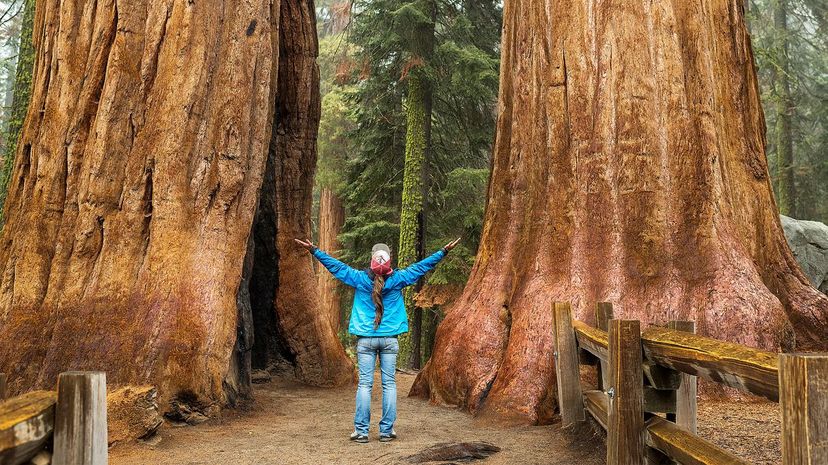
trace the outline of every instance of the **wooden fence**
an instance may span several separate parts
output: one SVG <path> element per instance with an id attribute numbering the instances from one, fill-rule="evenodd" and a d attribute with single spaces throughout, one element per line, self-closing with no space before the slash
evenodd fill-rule
<path id="1" fill-rule="evenodd" d="M 696 335 L 693 322 L 673 321 L 665 327 L 650 326 L 642 332 L 639 321 L 612 319 L 612 305 L 600 302 L 596 309 L 597 328 L 573 319 L 569 303 L 554 303 L 558 397 L 563 426 L 569 426 L 584 421 L 588 412 L 607 432 L 607 464 L 612 465 L 634 465 L 676 463 L 686 465 L 750 463 L 699 437 L 696 433 L 696 388 L 699 377 L 780 403 L 782 426 L 782 457 L 784 465 L 828 465 L 828 354 L 776 354 Z M 581 392 L 580 364 L 596 365 L 598 373 L 598 389 Z"/>
<path id="2" fill-rule="evenodd" d="M 51 455 L 51 463 L 55 465 L 104 465 L 108 461 L 106 403 L 106 380 L 104 372 L 64 372 L 59 375 L 57 391 L 34 391 L 0 402 L 0 465 L 13 465 L 25 463 L 39 454 Z M 6 389 L 6 377 L 0 373 L 0 399 L 5 399 Z"/>

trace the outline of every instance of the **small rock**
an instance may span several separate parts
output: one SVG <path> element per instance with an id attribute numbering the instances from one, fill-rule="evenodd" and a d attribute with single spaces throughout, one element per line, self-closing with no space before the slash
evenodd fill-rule
<path id="1" fill-rule="evenodd" d="M 167 419 L 173 422 L 176 426 L 195 425 L 205 422 L 212 416 L 218 415 L 220 408 L 217 404 L 205 405 L 199 402 L 197 398 L 189 393 L 183 393 L 170 402 L 170 409 L 163 414 Z"/>
<path id="2" fill-rule="evenodd" d="M 192 412 L 188 418 L 187 417 L 186 422 L 190 425 L 195 425 L 200 424 L 208 420 L 209 418 L 199 412 Z"/>
<path id="3" fill-rule="evenodd" d="M 797 220 L 781 215 L 781 221 L 786 238 L 793 254 L 804 273 L 815 287 L 824 293 L 828 293 L 828 226 L 822 223 L 814 221 Z"/>
<path id="4" fill-rule="evenodd" d="M 251 373 L 251 382 L 255 384 L 259 384 L 266 383 L 271 381 L 271 375 L 267 371 L 263 370 L 253 370 Z"/>
<path id="5" fill-rule="evenodd" d="M 30 460 L 29 465 L 50 465 L 52 460 L 52 454 L 47 451 L 41 451 Z"/>
<path id="6" fill-rule="evenodd" d="M 192 415 L 192 411 L 187 404 L 174 400 L 170 404 L 170 410 L 164 413 L 165 418 L 170 421 L 179 426 L 183 426 L 187 423 L 187 419 Z"/>
<path id="7" fill-rule="evenodd" d="M 140 439 L 138 440 L 139 442 L 148 446 L 152 446 L 153 447 L 159 444 L 162 440 L 162 436 L 159 434 L 155 434 L 145 439 Z"/>

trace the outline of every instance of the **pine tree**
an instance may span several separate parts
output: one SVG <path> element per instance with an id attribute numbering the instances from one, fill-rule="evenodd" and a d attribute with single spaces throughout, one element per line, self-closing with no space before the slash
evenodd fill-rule
<path id="1" fill-rule="evenodd" d="M 17 149 L 19 136 L 29 104 L 31 94 L 32 78 L 34 63 L 34 46 L 32 38 L 35 8 L 35 0 L 24 0 L 23 11 L 23 18 L 20 35 L 18 54 L 13 91 L 12 104 L 8 121 L 8 126 L 4 135 L 6 144 L 3 156 L 3 161 L 0 167 L 0 227 L 4 223 L 5 215 L 4 205 L 8 191 L 14 159 Z"/>
<path id="2" fill-rule="evenodd" d="M 828 10 L 822 0 L 749 0 L 749 22 L 752 42 L 755 50 L 761 95 L 767 127 L 769 165 L 778 206 L 782 213 L 794 215 L 800 218 L 828 222 L 828 155 L 828 48 Z"/>
<path id="3" fill-rule="evenodd" d="M 400 219 L 400 235 L 397 262 L 399 267 L 405 267 L 425 257 L 423 238 L 425 224 L 424 199 L 425 180 L 424 176 L 428 150 L 431 144 L 432 84 L 427 71 L 433 54 L 434 28 L 436 5 L 432 0 L 418 0 L 404 5 L 395 17 L 396 22 L 405 28 L 408 43 L 406 71 L 407 76 L 405 161 Z M 405 305 L 409 312 L 410 333 L 400 338 L 400 357 L 411 368 L 420 368 L 420 342 L 422 323 L 422 310 L 414 301 L 414 293 L 422 288 L 422 279 L 415 288 L 408 287 L 404 292 Z"/>
<path id="4" fill-rule="evenodd" d="M 773 72 L 773 85 L 775 93 L 775 106 L 776 122 L 774 130 L 774 136 L 777 149 L 777 174 L 778 194 L 777 199 L 780 213 L 790 216 L 797 216 L 796 201 L 796 184 L 794 178 L 794 161 L 792 123 L 794 108 L 794 102 L 791 96 L 790 75 L 790 69 L 788 57 L 789 49 L 789 33 L 787 24 L 788 6 L 788 0 L 773 0 L 773 12 L 775 32 L 775 38 L 774 51 L 777 62 Z"/>

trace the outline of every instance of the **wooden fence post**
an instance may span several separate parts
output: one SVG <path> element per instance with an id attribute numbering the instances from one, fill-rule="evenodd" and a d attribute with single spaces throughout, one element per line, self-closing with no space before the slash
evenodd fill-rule
<path id="1" fill-rule="evenodd" d="M 580 383 L 579 359 L 577 343 L 572 323 L 572 316 L 569 302 L 554 302 L 554 325 L 556 346 L 555 357 L 559 407 L 563 426 L 568 426 L 585 420 L 585 415 L 583 399 Z"/>
<path id="2" fill-rule="evenodd" d="M 607 332 L 609 327 L 609 322 L 613 317 L 613 308 L 611 302 L 598 302 L 596 308 L 596 322 L 597 328 Z M 608 389 L 609 383 L 609 370 L 608 363 L 602 360 L 601 360 L 598 367 L 598 386 L 599 390 L 604 390 Z"/>
<path id="3" fill-rule="evenodd" d="M 6 374 L 0 373 L 0 401 L 5 400 L 7 396 L 7 378 Z"/>
<path id="4" fill-rule="evenodd" d="M 782 420 L 782 456 L 784 465 L 816 465 L 828 463 L 828 354 L 779 354 L 779 397 Z"/>
<path id="5" fill-rule="evenodd" d="M 57 465 L 106 465 L 108 460 L 106 401 L 106 377 L 104 372 L 85 372 L 71 371 L 60 374 L 58 380 L 58 397 L 55 415 L 54 452 L 52 464 Z"/>
<path id="6" fill-rule="evenodd" d="M 697 377 L 682 372 L 680 385 L 676 393 L 676 410 L 675 421 L 677 425 L 686 429 L 692 433 L 697 435 Z M 674 330 L 695 333 L 695 323 L 692 321 L 669 321 L 668 328 Z"/>
<path id="7" fill-rule="evenodd" d="M 609 325 L 609 358 L 610 384 L 608 389 L 609 403 L 607 450 L 607 465 L 645 465 L 645 457 L 643 395 L 643 354 L 640 336 L 640 321 L 612 319 Z"/>

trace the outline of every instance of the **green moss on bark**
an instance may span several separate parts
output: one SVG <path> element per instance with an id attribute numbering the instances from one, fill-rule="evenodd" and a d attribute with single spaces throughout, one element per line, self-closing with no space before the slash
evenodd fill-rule
<path id="1" fill-rule="evenodd" d="M 417 241 L 419 224 L 418 219 L 423 209 L 423 169 L 427 144 L 427 95 L 426 84 L 423 77 L 416 71 L 409 74 L 408 85 L 408 95 L 406 101 L 406 121 L 407 125 L 405 159 L 401 213 L 400 218 L 400 234 L 398 255 L 398 266 L 402 268 L 417 261 Z M 400 338 L 400 361 L 406 364 L 410 359 L 413 345 L 411 337 L 407 334 Z M 415 292 L 413 287 L 409 287 L 404 290 L 404 303 L 409 312 L 413 311 L 415 305 L 413 297 Z"/>

